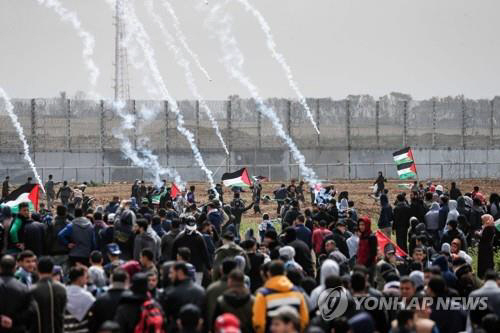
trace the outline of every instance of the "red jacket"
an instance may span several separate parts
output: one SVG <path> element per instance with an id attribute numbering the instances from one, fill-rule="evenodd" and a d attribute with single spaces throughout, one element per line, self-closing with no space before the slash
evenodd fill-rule
<path id="1" fill-rule="evenodd" d="M 363 215 L 359 220 L 364 222 L 365 230 L 361 233 L 360 237 L 358 250 L 357 255 L 357 263 L 365 266 L 370 267 L 376 263 L 377 251 L 377 240 L 376 236 L 372 233 L 371 228 L 371 221 L 369 217 Z"/>

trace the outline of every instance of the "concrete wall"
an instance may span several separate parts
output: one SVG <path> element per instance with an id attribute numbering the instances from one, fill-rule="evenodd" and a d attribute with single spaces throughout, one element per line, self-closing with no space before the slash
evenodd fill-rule
<path id="1" fill-rule="evenodd" d="M 377 100 L 369 96 L 349 96 L 345 100 L 319 99 L 308 99 L 308 103 L 319 126 L 321 134 L 315 132 L 300 104 L 296 100 L 270 99 L 266 103 L 275 110 L 284 127 L 321 178 L 341 178 L 360 179 L 373 177 L 378 170 L 383 170 L 391 177 L 397 176 L 392 161 L 392 152 L 407 145 L 414 148 L 420 178 L 474 178 L 497 177 L 500 173 L 500 130 L 497 125 L 500 120 L 500 99 L 486 100 L 471 100 L 461 97 L 436 98 L 417 102 L 408 95 L 393 93 Z M 148 177 L 148 171 L 130 167 L 130 162 L 123 158 L 116 134 L 121 128 L 122 119 L 114 113 L 109 102 L 56 99 L 12 100 L 16 112 L 27 136 L 37 166 L 46 177 L 50 172 L 58 179 L 114 181 Z M 227 170 L 247 165 L 253 173 L 269 176 L 276 181 L 298 176 L 298 169 L 285 144 L 277 137 L 270 121 L 256 110 L 255 101 L 232 96 L 226 101 L 207 101 L 217 121 L 230 152 L 228 159 L 206 115 L 197 101 L 179 101 L 179 107 L 185 119 L 185 126 L 193 132 L 197 143 L 209 168 L 216 172 L 215 179 Z M 160 101 L 128 101 L 126 112 L 135 117 L 134 128 L 124 132 L 135 146 L 146 146 L 159 155 L 162 164 L 176 167 L 185 180 L 204 180 L 204 175 L 196 165 L 187 141 L 176 129 L 176 118 L 167 102 Z M 2 112 L 0 116 L 0 177 L 7 174 L 21 181 L 30 173 L 22 157 L 20 141 L 6 114 Z"/>

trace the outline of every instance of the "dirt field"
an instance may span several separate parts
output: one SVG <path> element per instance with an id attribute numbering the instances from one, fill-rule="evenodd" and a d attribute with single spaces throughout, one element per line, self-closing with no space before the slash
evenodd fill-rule
<path id="1" fill-rule="evenodd" d="M 378 219 L 379 207 L 378 203 L 370 197 L 371 191 L 370 187 L 373 183 L 369 181 L 333 181 L 329 182 L 334 185 L 337 191 L 348 191 L 350 200 L 354 200 L 358 215 L 370 215 L 375 222 Z M 97 199 L 98 204 L 104 204 L 112 199 L 112 196 L 118 195 L 121 199 L 130 197 L 131 184 L 124 184 L 120 183 L 94 187 L 89 187 L 86 191 Z M 466 180 L 457 182 L 458 187 L 461 189 L 462 193 L 471 192 L 475 185 L 480 186 L 480 191 L 488 198 L 491 192 L 500 191 L 500 180 Z M 250 227 L 256 227 L 261 217 L 253 214 L 253 208 L 243 215 L 242 234 Z M 206 201 L 206 195 L 208 187 L 206 183 L 189 183 L 196 186 L 196 200 L 202 202 Z M 404 190 L 398 188 L 398 184 L 405 183 L 402 181 L 389 181 L 387 187 L 389 190 L 390 202 L 394 201 L 396 195 Z M 263 187 L 262 196 L 267 195 L 273 198 L 272 192 L 281 185 L 276 182 L 264 182 Z M 276 204 L 272 202 L 268 204 L 261 204 L 261 210 L 265 213 L 269 213 L 272 219 L 276 217 Z M 248 205 L 251 201 L 251 191 L 246 191 L 241 196 Z M 225 189 L 224 197 L 227 202 L 232 197 L 232 193 L 229 189 Z M 306 199 L 306 203 L 305 207 L 310 207 L 310 196 L 308 191 L 305 195 Z M 450 181 L 445 182 L 436 182 L 436 184 L 441 184 L 446 188 L 450 186 Z"/>

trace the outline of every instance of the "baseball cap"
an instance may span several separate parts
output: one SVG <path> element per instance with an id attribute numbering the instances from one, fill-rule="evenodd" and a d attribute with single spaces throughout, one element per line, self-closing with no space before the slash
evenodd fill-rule
<path id="1" fill-rule="evenodd" d="M 228 313 L 219 316 L 216 320 L 215 325 L 216 333 L 239 333 L 241 332 L 240 327 L 240 321 L 234 314 Z"/>
<path id="2" fill-rule="evenodd" d="M 121 251 L 117 243 L 111 243 L 107 245 L 108 252 L 113 255 L 120 255 L 121 253 Z"/>

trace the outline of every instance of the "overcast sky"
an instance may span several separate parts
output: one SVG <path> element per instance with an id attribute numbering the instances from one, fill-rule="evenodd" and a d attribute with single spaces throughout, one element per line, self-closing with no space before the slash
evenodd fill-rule
<path id="1" fill-rule="evenodd" d="M 305 96 L 342 98 L 350 94 L 369 94 L 380 96 L 393 91 L 408 93 L 417 99 L 462 94 L 471 98 L 490 98 L 499 94 L 500 54 L 500 0 L 250 0 L 262 13 L 269 22 L 279 49 L 286 57 Z M 89 90 L 88 75 L 81 58 L 81 41 L 68 23 L 60 22 L 57 15 L 34 0 L 0 0 L 0 85 L 13 97 L 52 97 L 65 90 L 70 97 L 78 90 Z M 248 92 L 235 81 L 229 79 L 220 61 L 220 48 L 216 41 L 209 38 L 203 26 L 203 14 L 195 10 L 195 4 L 203 0 L 171 0 L 181 21 L 182 27 L 193 50 L 197 53 L 215 81 L 209 83 L 198 70 L 194 71 L 201 91 L 206 99 L 223 99 L 232 94 L 248 96 Z M 255 19 L 235 3 L 227 8 L 235 18 L 234 31 L 246 56 L 245 69 L 266 97 L 295 97 L 280 68 L 270 55 L 266 47 L 264 36 Z M 112 24 L 112 13 L 104 0 L 60 0 L 68 9 L 77 11 L 84 28 L 96 36 L 95 60 L 101 71 L 97 93 L 110 98 L 113 94 L 114 28 Z M 140 1 L 136 1 L 139 15 L 153 39 L 158 62 L 167 86 L 176 99 L 191 99 L 182 72 L 161 40 L 159 31 L 151 22 Z M 148 98 L 147 94 L 141 84 L 143 75 L 130 69 L 132 98 Z M 166 26 L 171 29 L 167 14 L 156 0 L 157 11 L 165 18 Z"/>

